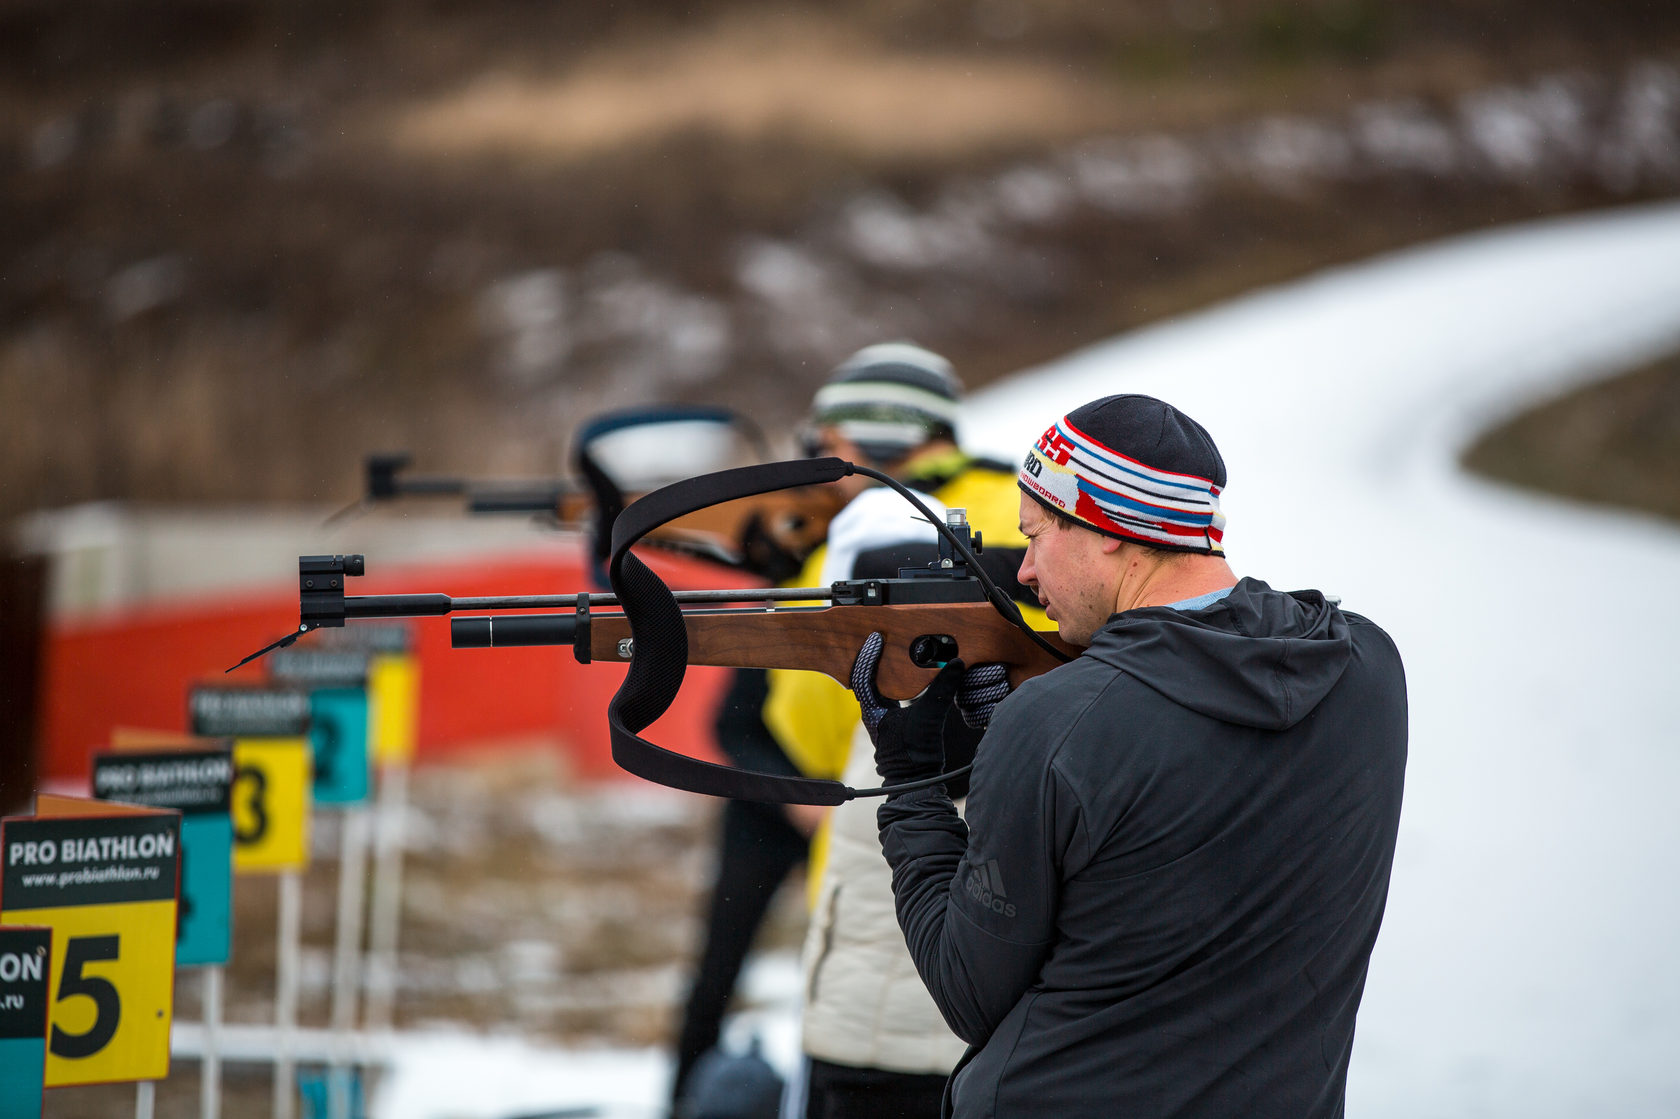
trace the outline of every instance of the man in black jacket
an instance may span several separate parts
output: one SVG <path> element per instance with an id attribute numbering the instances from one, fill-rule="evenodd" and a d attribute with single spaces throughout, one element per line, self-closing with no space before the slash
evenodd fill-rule
<path id="1" fill-rule="evenodd" d="M 956 1116 L 1305 1117 L 1341 1116 L 1356 1013 L 1385 903 L 1401 804 L 1407 729 L 1404 673 L 1394 644 L 1378 626 L 1311 591 L 1284 593 L 1233 575 L 1223 556 L 1223 461 L 1203 428 L 1164 402 L 1133 394 L 1094 401 L 1051 425 L 1020 470 L 1021 525 L 1030 543 L 1019 573 L 1083 655 L 997 701 L 954 661 L 911 706 L 882 703 L 872 685 L 880 641 L 867 643 L 853 672 L 883 779 L 893 783 L 940 772 L 940 728 L 953 699 L 972 723 L 992 719 L 974 758 L 965 825 L 939 787 L 888 799 L 877 816 L 901 925 L 920 974 L 952 1028 L 972 1046 L 946 1091 Z"/>

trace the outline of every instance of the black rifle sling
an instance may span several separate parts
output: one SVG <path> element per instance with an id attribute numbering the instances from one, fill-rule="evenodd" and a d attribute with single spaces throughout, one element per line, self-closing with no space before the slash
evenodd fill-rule
<path id="1" fill-rule="evenodd" d="M 987 573 L 971 549 L 907 487 L 887 474 L 833 457 L 761 464 L 699 476 L 658 489 L 628 506 L 614 522 L 608 577 L 629 625 L 633 643 L 628 674 L 607 709 L 614 761 L 628 772 L 667 786 L 708 795 L 761 802 L 836 805 L 861 796 L 892 795 L 941 784 L 967 774 L 971 765 L 911 782 L 859 790 L 831 780 L 769 774 L 701 761 L 657 746 L 638 734 L 667 710 L 681 686 L 687 663 L 687 629 L 677 600 L 659 577 L 628 550 L 641 538 L 669 520 L 727 500 L 794 487 L 829 483 L 851 474 L 863 474 L 897 491 L 949 542 L 984 588 L 987 598 L 1002 615 L 1059 658 L 1069 659 L 1026 626 L 1013 602 Z"/>
<path id="2" fill-rule="evenodd" d="M 672 519 L 724 501 L 792 487 L 830 483 L 852 472 L 851 464 L 836 458 L 762 464 L 704 475 L 663 487 L 630 504 L 614 521 L 608 577 L 631 630 L 633 648 L 627 675 L 609 705 L 608 718 L 613 758 L 627 772 L 667 786 L 712 796 L 763 802 L 837 805 L 857 794 L 838 781 L 755 772 L 707 762 L 661 748 L 638 734 L 667 710 L 681 687 L 687 664 L 687 632 L 680 608 L 665 582 L 628 550 L 643 536 Z"/>

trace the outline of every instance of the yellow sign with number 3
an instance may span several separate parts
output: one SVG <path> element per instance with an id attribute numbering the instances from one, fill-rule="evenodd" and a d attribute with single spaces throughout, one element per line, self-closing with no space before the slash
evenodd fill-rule
<path id="1" fill-rule="evenodd" d="M 307 737 L 288 738 L 239 738 L 234 741 L 233 756 L 235 771 L 231 799 L 234 840 L 234 868 L 237 873 L 275 873 L 306 868 L 309 860 L 308 827 L 310 809 L 311 755 Z"/>

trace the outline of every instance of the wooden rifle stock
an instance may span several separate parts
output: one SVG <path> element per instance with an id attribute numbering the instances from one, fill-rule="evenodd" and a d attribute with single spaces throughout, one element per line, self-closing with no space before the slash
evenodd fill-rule
<path id="1" fill-rule="evenodd" d="M 988 602 L 957 602 L 907 605 L 855 605 L 684 611 L 688 664 L 745 668 L 784 668 L 823 672 L 849 688 L 852 663 L 869 632 L 881 632 L 885 641 L 877 673 L 877 688 L 887 698 L 908 699 L 922 692 L 943 662 L 960 656 L 966 664 L 1005 663 L 1012 685 L 1062 663 L 998 614 Z M 491 647 L 519 644 L 572 644 L 579 660 L 625 663 L 635 654 L 628 621 L 619 611 L 503 619 L 504 631 L 519 626 L 521 637 L 495 641 L 496 619 L 458 618 L 453 627 L 457 646 Z M 1047 632 L 1043 637 L 1072 657 L 1081 651 Z"/>

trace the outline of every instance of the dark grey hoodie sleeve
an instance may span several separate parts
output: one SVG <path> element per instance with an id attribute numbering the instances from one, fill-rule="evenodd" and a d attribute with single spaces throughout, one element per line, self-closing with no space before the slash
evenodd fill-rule
<path id="1" fill-rule="evenodd" d="M 980 744 L 966 804 L 967 826 L 943 793 L 924 791 L 890 799 L 877 810 L 883 852 L 892 869 L 897 916 L 920 976 L 954 1033 L 971 1044 L 982 1045 L 1034 982 L 1052 941 L 1063 858 L 1072 838 L 1065 793 L 1041 751 L 1012 749 L 1026 731 L 1022 718 L 1005 720 L 1001 717 Z"/>

